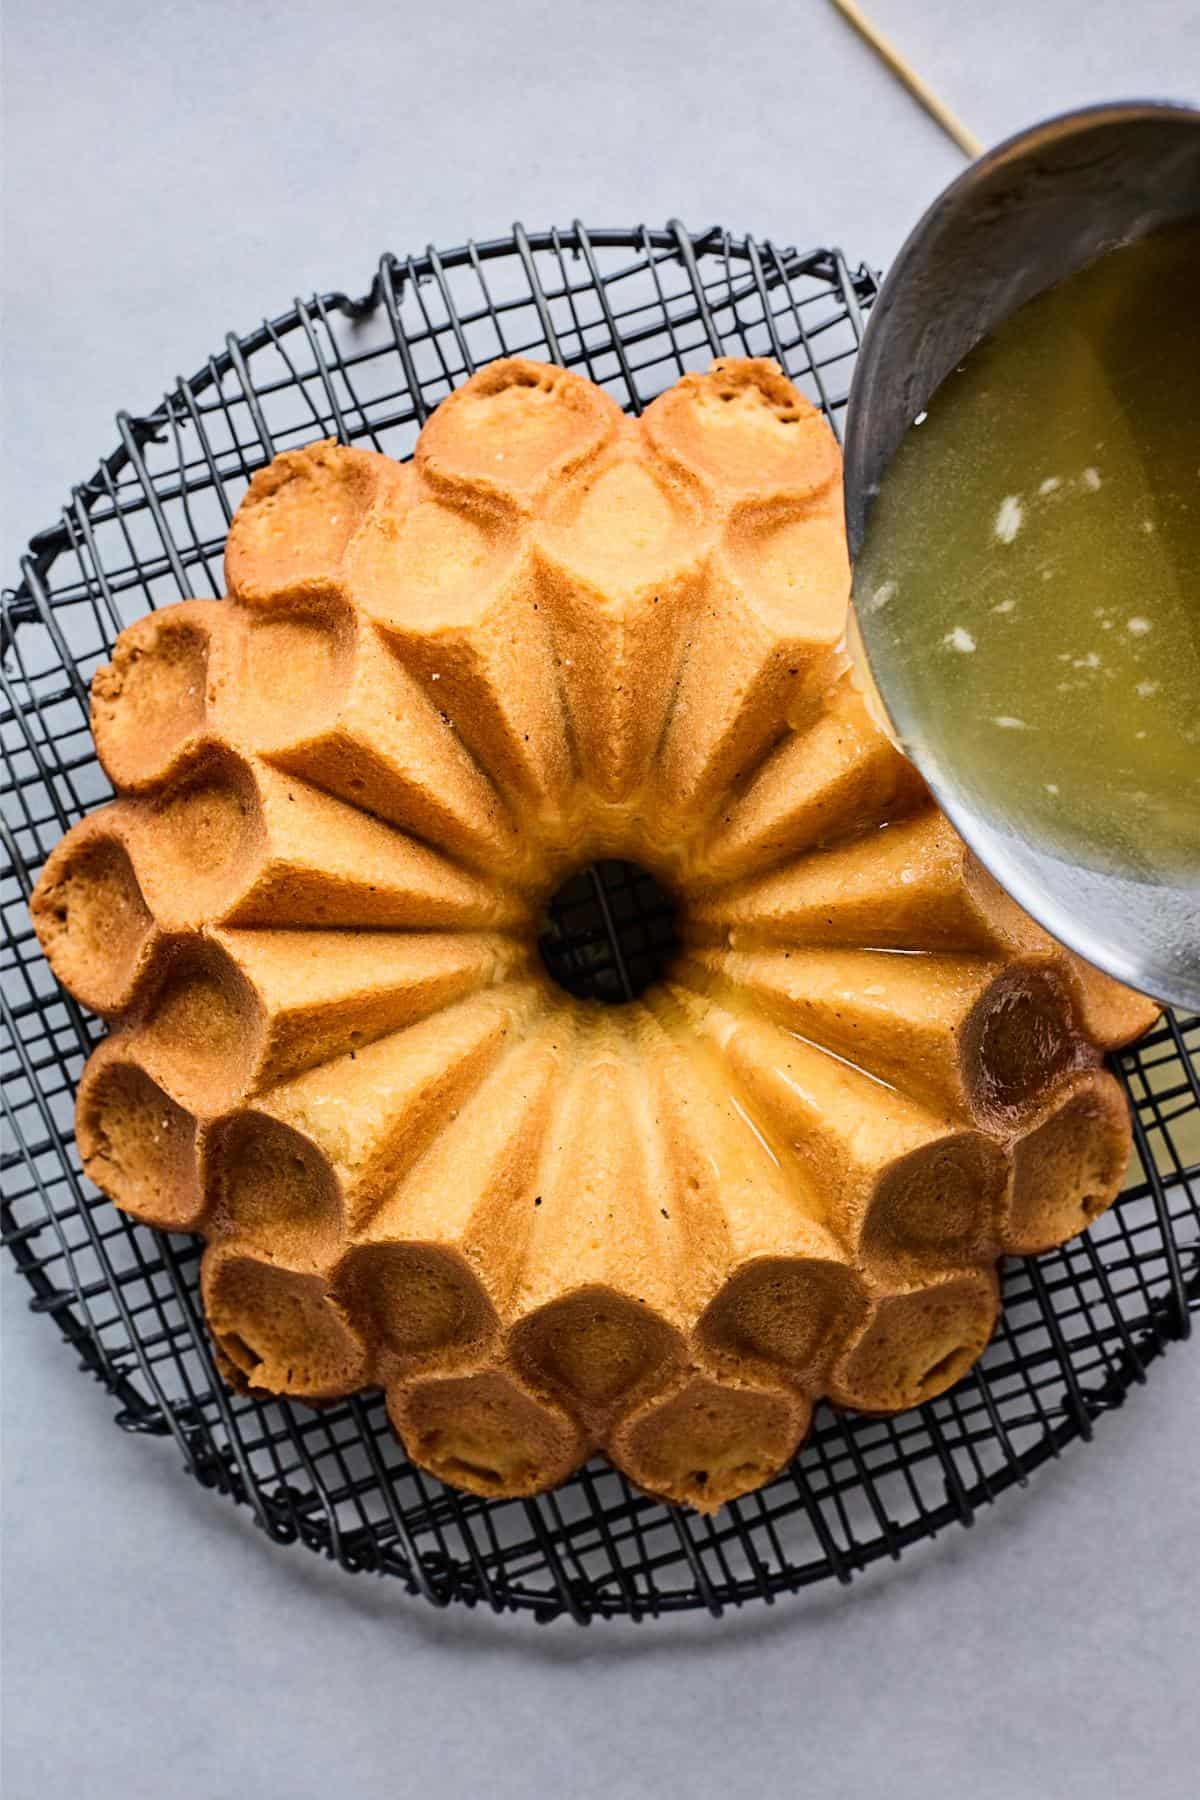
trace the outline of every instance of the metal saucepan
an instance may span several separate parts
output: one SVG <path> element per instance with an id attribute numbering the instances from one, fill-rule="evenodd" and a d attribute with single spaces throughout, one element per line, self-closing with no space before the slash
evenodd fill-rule
<path id="1" fill-rule="evenodd" d="M 1093 107 L 1039 123 L 982 156 L 943 192 L 912 231 L 887 277 L 866 329 L 850 394 L 845 459 L 846 520 L 852 558 L 861 550 L 873 497 L 901 441 L 938 386 L 971 348 L 1021 306 L 1108 250 L 1169 224 L 1200 216 L 1200 112 L 1182 105 L 1134 102 Z M 1159 999 L 1200 1010 L 1200 885 L 1194 875 L 1160 878 L 1083 867 L 1036 837 L 1019 838 L 979 814 L 966 775 L 934 763 L 901 673 L 879 696 L 898 736 L 963 838 L 1015 899 L 1051 933 L 1097 966 Z M 858 608 L 856 621 L 869 664 L 875 629 L 870 608 Z"/>

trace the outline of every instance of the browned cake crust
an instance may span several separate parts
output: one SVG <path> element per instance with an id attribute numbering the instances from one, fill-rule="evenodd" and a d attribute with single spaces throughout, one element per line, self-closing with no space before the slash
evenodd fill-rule
<path id="1" fill-rule="evenodd" d="M 820 416 L 769 362 L 725 361 L 680 381 L 635 422 L 578 375 L 513 359 L 476 374 L 425 425 L 411 465 L 325 442 L 280 456 L 253 480 L 227 541 L 228 599 L 169 607 L 127 629 L 93 684 L 94 736 L 119 798 L 78 824 L 49 858 L 33 900 L 37 930 L 60 980 L 114 1025 L 80 1081 L 77 1137 L 87 1173 L 133 1217 L 206 1237 L 202 1292 L 222 1371 L 238 1387 L 322 1400 L 379 1382 L 410 1455 L 440 1477 L 485 1495 L 529 1494 L 556 1482 L 599 1447 L 646 1490 L 708 1509 L 762 1482 L 795 1452 L 819 1396 L 868 1411 L 904 1408 L 944 1390 L 980 1353 L 996 1320 L 996 1257 L 1046 1248 L 1086 1226 L 1117 1194 L 1130 1148 L 1125 1101 L 1100 1056 L 1146 1029 L 1157 1010 L 1064 953 L 990 882 L 863 707 L 840 650 L 848 588 L 836 443 Z M 613 853 L 644 863 L 680 896 L 686 947 L 664 984 L 622 1009 L 572 1001 L 543 975 L 533 946 L 540 906 L 566 872 Z"/>

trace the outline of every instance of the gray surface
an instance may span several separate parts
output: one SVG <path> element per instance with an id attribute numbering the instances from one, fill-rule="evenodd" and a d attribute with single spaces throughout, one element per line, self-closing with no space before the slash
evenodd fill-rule
<path id="1" fill-rule="evenodd" d="M 327 1794 L 522 1797 L 560 1787 L 573 1795 L 972 1795 L 974 1800 L 1143 1794 L 1191 1800 L 1200 1753 L 1197 1519 L 1200 1506 L 1200 1362 L 1195 1344 L 1175 1349 L 1089 1451 L 1074 1453 L 980 1523 L 841 1593 L 822 1592 L 723 1624 L 549 1629 L 457 1613 L 441 1619 L 382 1583 L 344 1577 L 303 1552 L 272 1550 L 233 1509 L 184 1480 L 169 1447 L 127 1440 L 4 1269 L 6 1800 L 209 1800 L 245 1791 L 292 1800 Z M 366 285 L 379 252 L 554 221 L 717 221 L 798 242 L 839 238 L 853 254 L 886 261 L 921 206 L 961 163 L 956 151 L 867 57 L 822 0 L 613 4 L 235 5 L 43 1 L 10 8 L 7 55 L 6 564 L 112 439 L 112 410 L 149 404 L 178 369 L 191 370 L 223 335 L 313 287 Z M 1194 97 L 1200 87 L 1200 15 L 1190 0 L 1010 0 L 1005 8 L 939 0 L 873 0 L 876 15 L 986 141 L 1063 104 L 1139 91 Z"/>

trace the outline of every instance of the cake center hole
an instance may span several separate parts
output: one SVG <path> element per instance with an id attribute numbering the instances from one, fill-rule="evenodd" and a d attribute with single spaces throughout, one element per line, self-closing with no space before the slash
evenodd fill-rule
<path id="1" fill-rule="evenodd" d="M 652 875 L 638 864 L 620 860 L 598 860 L 573 873 L 556 891 L 548 903 L 538 942 L 543 961 L 552 978 L 571 995 L 617 1005 L 633 1000 L 664 975 L 678 950 L 678 907 L 674 896 Z"/>

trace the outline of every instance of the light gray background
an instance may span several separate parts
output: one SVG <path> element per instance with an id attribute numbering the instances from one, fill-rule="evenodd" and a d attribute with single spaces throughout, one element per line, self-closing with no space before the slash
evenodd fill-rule
<path id="1" fill-rule="evenodd" d="M 5 1350 L 5 1794 L 8 1800 L 213 1800 L 248 1792 L 273 1800 L 326 1796 L 710 1795 L 939 1796 L 1031 1800 L 1100 1795 L 1193 1800 L 1200 1786 L 1200 1349 L 1177 1347 L 1088 1452 L 1074 1452 L 980 1522 L 841 1593 L 823 1591 L 721 1623 L 539 1629 L 520 1621 L 433 1612 L 395 1589 L 268 1546 L 236 1511 L 184 1479 L 170 1446 L 126 1439 L 7 1267 L 0 1275 Z M 852 255 L 883 262 L 962 159 L 820 0 L 517 0 L 335 1 L 11 0 L 4 81 L 7 153 L 5 564 L 11 577 L 19 548 L 112 443 L 115 408 L 143 409 L 223 338 L 317 287 L 365 288 L 379 253 L 559 221 L 723 223 L 795 243 L 839 240 Z M 986 142 L 1063 105 L 1134 93 L 1200 96 L 1200 11 L 1192 0 L 869 0 L 875 15 Z"/>

